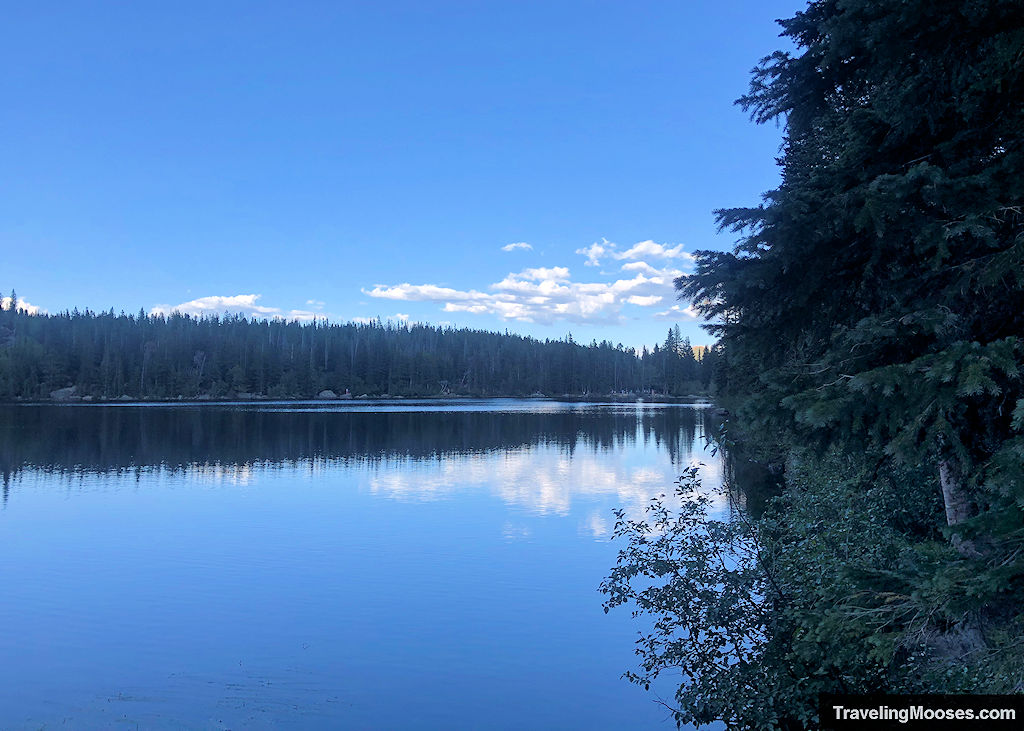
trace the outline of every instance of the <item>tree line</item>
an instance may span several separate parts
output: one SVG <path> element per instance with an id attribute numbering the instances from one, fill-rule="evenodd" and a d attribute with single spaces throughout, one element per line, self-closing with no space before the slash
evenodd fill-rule
<path id="1" fill-rule="evenodd" d="M 185 314 L 156 315 L 72 310 L 56 314 L 29 314 L 18 306 L 14 292 L 0 316 L 0 400 L 47 399 L 52 395 L 99 399 L 251 398 L 312 398 L 325 391 L 354 396 L 485 396 L 649 394 L 672 396 L 706 393 L 717 361 L 717 350 L 700 350 L 700 359 L 676 326 L 669 331 L 664 343 L 640 350 L 607 341 L 579 344 L 569 335 L 563 340 L 541 340 L 510 333 L 375 321 L 364 324 L 249 319 L 242 316 L 193 317 Z"/>

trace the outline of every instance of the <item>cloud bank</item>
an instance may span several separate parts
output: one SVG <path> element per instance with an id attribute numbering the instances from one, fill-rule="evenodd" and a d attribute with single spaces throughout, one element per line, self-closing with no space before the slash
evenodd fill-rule
<path id="1" fill-rule="evenodd" d="M 624 307 L 648 308 L 675 299 L 673 280 L 692 268 L 693 256 L 683 250 L 683 245 L 670 246 L 647 240 L 621 251 L 615 243 L 604 240 L 575 252 L 586 257 L 586 266 L 600 266 L 602 261 L 623 262 L 607 281 L 579 281 L 574 279 L 569 268 L 564 266 L 529 268 L 513 273 L 481 290 L 473 289 L 464 290 L 433 284 L 378 284 L 362 292 L 372 297 L 399 301 L 436 303 L 446 312 L 495 315 L 502 319 L 547 324 L 560 320 L 581 323 L 611 323 L 624 321 Z M 676 318 L 696 319 L 696 312 L 676 306 L 655 316 L 671 313 Z"/>
<path id="2" fill-rule="evenodd" d="M 241 315 L 248 318 L 309 321 L 316 317 L 324 317 L 320 312 L 294 309 L 284 310 L 282 308 L 259 305 L 262 294 L 241 294 L 228 296 L 209 296 L 196 299 L 176 305 L 157 305 L 150 309 L 150 315 L 170 315 L 173 311 L 194 316 L 233 315 Z M 309 304 L 319 304 L 310 300 Z"/>

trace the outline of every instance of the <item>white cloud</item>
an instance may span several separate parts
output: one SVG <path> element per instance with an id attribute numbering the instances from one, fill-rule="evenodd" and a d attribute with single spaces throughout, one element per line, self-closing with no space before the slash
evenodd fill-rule
<path id="1" fill-rule="evenodd" d="M 626 301 L 632 304 L 645 307 L 652 306 L 659 303 L 664 299 L 661 295 L 640 296 L 636 295 L 628 297 Z"/>
<path id="2" fill-rule="evenodd" d="M 607 239 L 602 238 L 602 242 L 596 242 L 587 247 L 575 250 L 575 253 L 586 256 L 588 261 L 584 263 L 588 266 L 599 266 L 601 257 L 610 251 L 609 247 L 614 248 L 615 245 L 610 243 Z"/>
<path id="3" fill-rule="evenodd" d="M 694 256 L 682 250 L 684 245 L 680 244 L 670 248 L 649 239 L 638 243 L 621 253 L 613 253 L 614 258 L 622 260 L 635 260 L 647 257 L 670 259 L 681 258 L 693 262 Z"/>
<path id="4" fill-rule="evenodd" d="M 691 319 L 697 319 L 701 316 L 692 305 L 682 307 L 679 305 L 674 305 L 666 310 L 661 312 L 655 313 L 654 317 L 659 319 L 668 320 L 673 320 L 682 318 Z"/>
<path id="5" fill-rule="evenodd" d="M 656 275 L 660 271 L 651 265 L 643 261 L 634 261 L 622 265 L 621 269 L 625 271 L 636 271 L 651 275 Z"/>
<path id="6" fill-rule="evenodd" d="M 488 291 L 462 290 L 430 284 L 378 285 L 362 292 L 373 297 L 403 301 L 433 302 L 443 306 L 443 311 L 497 316 L 502 319 L 541 323 L 551 323 L 558 320 L 577 322 L 616 322 L 622 320 L 622 308 L 627 305 L 648 307 L 674 295 L 673 279 L 683 273 L 676 269 L 654 269 L 610 281 L 575 282 L 568 267 L 527 268 L 518 273 L 510 273 L 504 279 L 489 286 Z"/>
<path id="7" fill-rule="evenodd" d="M 285 314 L 277 316 L 283 319 L 306 321 L 318 318 L 322 320 L 327 318 L 324 314 L 319 311 L 315 311 L 292 309 Z"/>
<path id="8" fill-rule="evenodd" d="M 316 317 L 322 317 L 321 313 L 298 309 L 284 310 L 282 308 L 265 306 L 257 303 L 262 298 L 262 294 L 240 294 L 242 295 L 220 296 L 216 295 L 199 298 L 176 305 L 155 305 L 149 312 L 153 315 L 168 315 L 174 312 L 196 316 L 208 316 L 228 314 L 260 319 L 278 319 L 308 321 Z"/>
<path id="9" fill-rule="evenodd" d="M 511 252 L 515 250 L 532 250 L 533 248 L 531 244 L 524 242 L 518 242 L 516 243 L 511 243 L 501 247 L 501 250 L 505 252 Z"/>
<path id="10" fill-rule="evenodd" d="M 680 245 L 669 246 L 649 240 L 639 242 L 622 252 L 616 243 L 603 239 L 575 252 L 586 257 L 585 265 L 597 267 L 606 257 L 623 262 L 620 275 L 601 271 L 591 275 L 595 277 L 606 277 L 606 281 L 577 281 L 568 267 L 562 266 L 527 268 L 511 274 L 483 289 L 461 289 L 430 283 L 377 284 L 361 292 L 372 297 L 402 301 L 432 302 L 442 306 L 443 311 L 497 316 L 502 319 L 548 324 L 560 320 L 582 323 L 589 322 L 611 323 L 624 321 L 623 307 L 650 307 L 675 297 L 674 280 L 691 267 L 694 258 Z M 658 315 L 694 317 L 691 311 L 674 307 Z M 663 260 L 658 265 L 650 261 Z M 502 248 L 519 247 L 512 244 Z"/>
<path id="11" fill-rule="evenodd" d="M 486 297 L 488 295 L 472 290 L 467 292 L 429 284 L 421 285 L 414 285 L 406 283 L 392 286 L 376 285 L 370 290 L 362 289 L 363 293 L 373 297 L 398 300 L 413 301 L 431 301 L 468 300 Z"/>
<path id="12" fill-rule="evenodd" d="M 568 280 L 570 273 L 568 268 L 564 267 L 555 267 L 547 268 L 542 267 L 538 268 L 526 268 L 520 275 L 528 279 L 540 281 L 561 281 Z"/>
<path id="13" fill-rule="evenodd" d="M 528 268 L 517 274 L 510 274 L 500 282 L 493 284 L 491 288 L 499 291 L 529 293 L 539 296 L 549 296 L 557 292 L 565 282 L 569 280 L 570 274 L 568 268 L 562 267 L 554 267 L 552 268 Z"/>
<path id="14" fill-rule="evenodd" d="M 693 255 L 685 251 L 682 244 L 670 246 L 649 240 L 639 242 L 624 251 L 619 250 L 619 245 L 604 238 L 600 242 L 595 242 L 588 247 L 577 249 L 576 253 L 587 257 L 586 266 L 600 266 L 602 258 L 609 257 L 618 260 L 638 260 L 646 258 L 657 258 L 669 260 L 676 259 L 681 259 L 691 264 L 694 260 Z M 623 265 L 624 269 L 631 265 Z"/>
<path id="15" fill-rule="evenodd" d="M 40 314 L 41 309 L 37 306 L 32 304 L 26 299 L 19 297 L 17 306 L 19 311 L 24 311 L 32 315 Z M 11 304 L 11 297 L 6 296 L 4 297 L 0 297 L 0 303 L 5 310 L 9 308 Z"/>

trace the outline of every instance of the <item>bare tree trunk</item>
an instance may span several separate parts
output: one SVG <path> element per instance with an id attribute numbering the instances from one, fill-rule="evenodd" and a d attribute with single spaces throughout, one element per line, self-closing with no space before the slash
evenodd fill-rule
<path id="1" fill-rule="evenodd" d="M 965 488 L 963 474 L 960 463 L 954 456 L 946 454 L 940 458 L 938 463 L 939 479 L 943 498 L 946 517 L 948 526 L 955 527 L 961 524 L 971 517 L 973 512 L 973 506 Z M 976 557 L 980 555 L 974 541 L 965 539 L 955 532 L 951 539 L 951 543 L 960 554 L 969 557 Z"/>
<path id="2" fill-rule="evenodd" d="M 950 539 L 951 545 L 963 558 L 980 558 L 982 554 L 977 542 L 971 538 L 965 538 L 956 528 L 974 515 L 974 506 L 966 488 L 962 463 L 945 444 L 939 454 L 938 465 L 939 479 L 945 510 L 947 525 L 954 529 Z M 954 625 L 936 635 L 931 642 L 934 651 L 940 656 L 958 663 L 969 654 L 977 652 L 987 647 L 980 614 L 971 612 Z"/>
<path id="3" fill-rule="evenodd" d="M 939 459 L 939 478 L 942 491 L 947 522 L 948 526 L 955 526 L 963 522 L 970 517 L 971 505 L 964 489 L 960 467 L 953 458 Z"/>

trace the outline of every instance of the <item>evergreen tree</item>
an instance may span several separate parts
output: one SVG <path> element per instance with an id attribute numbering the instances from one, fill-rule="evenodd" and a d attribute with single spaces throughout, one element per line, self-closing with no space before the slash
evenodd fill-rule
<path id="1" fill-rule="evenodd" d="M 978 544 L 1024 529 L 1019 508 L 1024 502 L 1024 389 L 1024 104 L 1024 13 L 1018 1 L 997 0 L 985 3 L 861 0 L 841 2 L 820 0 L 781 25 L 803 53 L 776 53 L 763 61 L 742 104 L 760 122 L 783 118 L 786 124 L 782 184 L 757 208 L 719 211 L 719 223 L 747 234 L 733 253 L 700 252 L 695 275 L 680 278 L 677 285 L 704 315 L 717 318 L 734 392 L 749 393 L 747 413 L 755 421 L 878 448 L 901 463 L 931 462 L 941 483 L 945 513 L 966 553 L 980 549 Z"/>
<path id="2" fill-rule="evenodd" d="M 704 521 L 704 534 L 738 542 L 745 553 L 734 570 L 682 528 L 704 518 L 654 511 L 663 531 L 645 532 L 645 523 L 622 522 L 618 531 L 632 540 L 608 585 L 612 605 L 632 599 L 659 618 L 655 632 L 641 647 L 646 679 L 671 666 L 704 685 L 680 687 L 678 721 L 726 718 L 738 728 L 814 728 L 817 692 L 1019 692 L 1024 686 L 1024 655 L 1019 640 L 1024 614 L 1024 248 L 1024 14 L 1020 1 L 812 0 L 805 11 L 780 23 L 798 50 L 774 53 L 761 62 L 741 103 L 757 122 L 783 121 L 782 182 L 758 207 L 718 211 L 719 223 L 743 236 L 733 252 L 698 251 L 695 274 L 676 280 L 681 292 L 713 325 L 720 342 L 701 361 L 736 414 L 730 429 L 752 439 L 770 439 L 787 460 L 787 487 L 763 518 L 740 529 Z M 737 648 L 757 652 L 731 665 L 717 660 Z M 678 638 L 680 628 L 697 630 L 697 644 Z M 709 637 L 720 654 L 696 652 Z M 644 577 L 644 594 L 633 590 L 636 577 Z M 741 622 L 725 621 L 741 606 Z"/>

